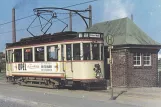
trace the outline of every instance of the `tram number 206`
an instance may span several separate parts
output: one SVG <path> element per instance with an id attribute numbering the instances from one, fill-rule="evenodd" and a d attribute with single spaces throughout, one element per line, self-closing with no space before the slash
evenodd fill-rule
<path id="1" fill-rule="evenodd" d="M 20 64 L 18 64 L 18 70 L 26 70 L 26 64 L 22 63 Z"/>

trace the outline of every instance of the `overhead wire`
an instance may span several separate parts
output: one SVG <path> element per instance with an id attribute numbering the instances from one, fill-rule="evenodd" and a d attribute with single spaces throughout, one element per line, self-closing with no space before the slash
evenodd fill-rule
<path id="1" fill-rule="evenodd" d="M 97 1 L 100 1 L 98 0 L 92 0 L 90 1 L 84 2 L 72 5 L 64 7 L 62 8 L 67 8 L 76 6 L 85 4 Z M 35 16 L 35 14 L 27 16 L 14 20 L 17 21 L 22 20 L 30 17 Z M 7 22 L 0 24 L 0 26 L 11 23 L 14 21 L 10 21 L 8 22 Z M 5 32 L 1 32 L 0 34 L 3 34 L 13 32 L 11 31 L 7 31 Z M 20 31 L 28 29 L 26 28 L 22 29 L 19 29 L 15 31 Z M 38 27 L 42 25 L 38 25 L 36 26 L 30 27 L 33 28 Z M 70 17 L 67 17 L 60 20 L 68 19 Z M 54 22 L 56 22 L 55 20 Z"/>
<path id="2" fill-rule="evenodd" d="M 16 19 L 15 21 L 17 21 L 28 18 L 36 15 L 33 15 L 35 14 L 27 16 L 20 18 Z M 0 26 L 14 22 L 12 21 L 8 21 L 10 22 L 7 22 L 0 24 Z"/>
<path id="3" fill-rule="evenodd" d="M 64 7 L 62 8 L 67 8 L 79 5 L 86 4 L 92 2 L 99 1 L 97 0 L 92 0 L 90 1 L 84 2 L 72 5 Z M 14 20 L 17 21 L 21 20 L 34 16 L 34 14 L 27 16 Z M 0 26 L 11 23 L 14 21 L 9 21 L 1 24 L 0 25 Z M 67 13 L 62 13 L 65 14 Z M 61 13 L 60 12 L 60 14 L 61 14 Z"/>
<path id="4" fill-rule="evenodd" d="M 13 31 L 7 31 L 5 32 L 1 32 L 0 35 L 2 34 L 11 33 Z M 24 28 L 16 30 L 17 31 L 23 31 L 27 29 L 28 28 Z M 30 27 L 33 28 L 34 28 L 42 26 L 40 25 L 36 25 L 34 26 Z M 70 19 L 69 18 L 71 17 L 66 17 L 61 19 L 60 20 Z M 58 20 L 54 20 L 56 21 L 52 21 L 52 23 L 58 22 Z M 72 16 L 72 17 L 76 16 L 76 14 Z M 44 25 L 46 24 L 41 24 Z"/>
<path id="5" fill-rule="evenodd" d="M 85 4 L 97 1 L 100 1 L 98 0 L 92 0 L 90 1 L 84 2 L 72 5 L 64 7 L 62 8 L 67 8 L 79 5 Z"/>

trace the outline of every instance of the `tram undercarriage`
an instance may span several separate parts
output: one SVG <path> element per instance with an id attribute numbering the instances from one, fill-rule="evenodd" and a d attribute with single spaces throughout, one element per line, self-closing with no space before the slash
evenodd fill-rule
<path id="1" fill-rule="evenodd" d="M 9 76 L 11 77 L 5 77 L 7 78 L 7 82 L 12 82 L 10 83 L 17 84 L 23 86 L 39 87 L 43 88 L 58 89 L 67 88 L 67 87 L 71 89 L 71 88 L 74 89 L 81 89 L 86 90 L 90 91 L 88 90 L 99 89 L 106 89 L 107 85 L 106 80 L 102 79 L 98 80 L 81 80 L 77 81 L 69 80 L 62 78 L 50 78 L 34 77 L 21 77 L 15 76 L 17 77 L 13 77 Z"/>

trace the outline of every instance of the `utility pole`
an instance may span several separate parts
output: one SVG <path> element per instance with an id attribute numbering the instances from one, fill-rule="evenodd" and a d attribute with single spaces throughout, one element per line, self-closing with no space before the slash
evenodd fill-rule
<path id="1" fill-rule="evenodd" d="M 89 29 L 92 25 L 92 7 L 93 6 L 89 5 Z"/>
<path id="2" fill-rule="evenodd" d="M 69 31 L 72 31 L 72 12 L 70 11 L 69 16 L 70 20 L 69 18 Z"/>
<path id="3" fill-rule="evenodd" d="M 109 47 L 110 58 L 110 62 L 109 60 L 110 64 L 110 77 L 111 91 L 111 98 L 109 99 L 113 100 L 113 84 L 112 80 L 113 82 L 112 73 L 112 65 L 113 61 L 112 56 L 112 50 L 113 46 L 111 44 Z"/>
<path id="4" fill-rule="evenodd" d="M 106 42 L 108 45 L 108 50 L 110 54 L 110 59 L 109 57 L 108 62 L 110 65 L 110 77 L 111 91 L 111 98 L 109 99 L 114 100 L 113 93 L 113 84 L 112 80 L 113 82 L 112 73 L 112 66 L 113 62 L 112 53 L 113 46 L 111 45 L 114 43 L 114 39 L 112 35 L 108 35 L 106 38 Z"/>

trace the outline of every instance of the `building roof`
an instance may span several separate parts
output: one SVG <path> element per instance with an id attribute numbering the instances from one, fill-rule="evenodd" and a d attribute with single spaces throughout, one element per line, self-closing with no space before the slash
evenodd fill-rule
<path id="1" fill-rule="evenodd" d="M 104 33 L 104 37 L 105 37 L 110 34 L 114 37 L 114 41 L 113 45 L 156 45 L 154 46 L 159 45 L 161 45 L 161 44 L 157 42 L 152 39 L 136 25 L 133 21 L 126 17 L 127 18 L 116 19 L 118 20 L 107 21 L 95 24 L 90 28 L 86 30 L 89 32 L 99 32 Z M 105 41 L 105 45 L 107 45 L 106 43 Z"/>

